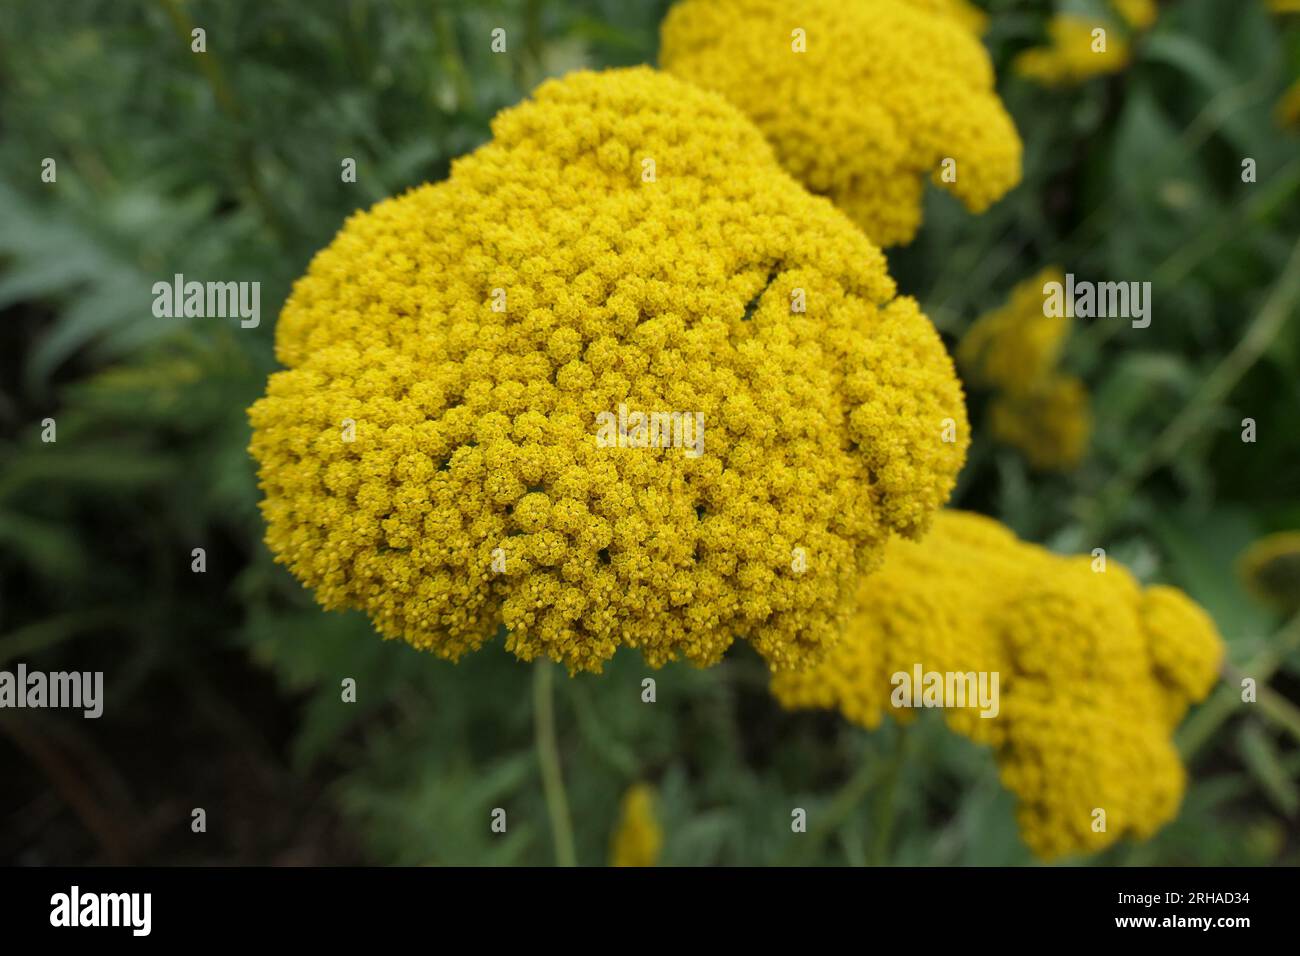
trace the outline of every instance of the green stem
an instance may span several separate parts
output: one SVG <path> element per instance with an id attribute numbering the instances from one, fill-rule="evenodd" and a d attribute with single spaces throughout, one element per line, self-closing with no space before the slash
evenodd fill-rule
<path id="1" fill-rule="evenodd" d="M 626 780 L 633 780 L 637 777 L 638 766 L 635 754 L 618 740 L 607 732 L 585 686 L 580 681 L 570 681 L 567 692 L 567 699 L 572 707 L 583 742 L 615 773 Z"/>
<path id="2" fill-rule="evenodd" d="M 1268 92 L 1267 78 L 1263 77 L 1223 91 L 1215 96 L 1182 132 L 1177 141 L 1166 146 L 1154 160 L 1155 165 L 1164 166 L 1168 161 L 1183 162 L 1197 152 L 1222 125 L 1224 121 L 1245 107 L 1257 101 Z M 963 310 L 968 303 L 976 301 L 999 280 L 1005 269 L 1022 261 L 1027 242 L 1021 241 L 995 263 L 992 257 L 975 268 L 975 261 L 969 261 L 969 269 L 954 268 L 947 271 L 942 295 L 935 293 L 932 297 L 941 303 L 940 309 Z M 1057 239 L 1048 250 L 1037 257 L 1040 262 L 1059 262 L 1069 249 L 1077 247 L 1093 231 L 1101 232 L 1110 226 L 1115 214 L 1115 203 L 1098 204 L 1067 236 Z M 1117 322 L 1093 326 L 1104 330 L 1107 338 Z M 986 246 L 996 251 L 1001 245 L 1000 239 Z M 978 276 L 976 281 L 971 282 L 969 276 Z"/>
<path id="3" fill-rule="evenodd" d="M 1280 277 L 1271 290 L 1264 304 L 1233 349 L 1226 355 L 1206 378 L 1199 390 L 1148 448 L 1145 454 L 1135 459 L 1133 465 L 1116 476 L 1097 496 L 1100 508 L 1094 521 L 1092 537 L 1099 537 L 1111 514 L 1116 503 L 1129 500 L 1143 478 L 1174 457 L 1202 426 L 1210 411 L 1225 399 L 1249 369 L 1263 356 L 1292 316 L 1300 294 L 1300 241 L 1293 248 Z"/>
<path id="4" fill-rule="evenodd" d="M 876 807 L 876 824 L 870 863 L 875 866 L 882 866 L 888 864 L 890 843 L 897 815 L 896 793 L 904 764 L 909 736 L 906 728 L 899 728 L 899 735 L 884 778 Z"/>
<path id="5" fill-rule="evenodd" d="M 1177 286 L 1202 263 L 1212 257 L 1224 246 L 1238 238 L 1248 226 L 1267 220 L 1280 207 L 1289 201 L 1300 186 L 1300 163 L 1291 161 L 1252 192 L 1251 198 L 1221 216 L 1214 226 L 1203 230 L 1189 241 L 1181 245 L 1155 267 L 1151 277 L 1152 285 L 1157 289 Z M 1121 322 L 1098 322 L 1090 325 L 1080 335 L 1088 340 L 1090 351 L 1097 352 L 1126 326 Z"/>
<path id="6" fill-rule="evenodd" d="M 1262 686 L 1257 688 L 1257 705 L 1260 714 L 1275 724 L 1278 728 L 1287 733 L 1296 741 L 1300 743 L 1300 710 L 1286 698 L 1268 686 Z"/>
<path id="7" fill-rule="evenodd" d="M 456 101 L 455 110 L 477 113 L 471 79 L 460 49 L 453 22 L 446 10 L 440 8 L 434 13 L 433 28 L 435 40 L 440 52 L 442 68 L 451 80 Z"/>
<path id="8" fill-rule="evenodd" d="M 1247 676 L 1256 680 L 1257 692 L 1266 685 L 1288 654 L 1300 647 L 1300 613 L 1289 621 L 1261 651 L 1238 671 L 1225 667 L 1225 675 L 1235 682 L 1221 684 L 1211 698 L 1189 718 L 1177 735 L 1178 746 L 1185 762 L 1190 762 L 1195 753 L 1212 737 L 1217 730 L 1234 712 L 1240 702 L 1240 676 Z"/>
<path id="9" fill-rule="evenodd" d="M 517 59 L 516 81 L 522 93 L 527 94 L 539 80 L 542 72 L 542 40 L 540 0 L 526 0 L 523 19 L 524 23 L 523 57 Z"/>
<path id="10" fill-rule="evenodd" d="M 536 745 L 543 786 L 555 847 L 556 864 L 560 866 L 571 867 L 577 865 L 572 826 L 560 763 L 555 727 L 554 708 L 554 664 L 549 660 L 539 659 L 534 666 L 533 696 Z"/>
<path id="11" fill-rule="evenodd" d="M 844 824 L 858 808 L 879 780 L 882 772 L 882 765 L 865 758 L 853 774 L 834 795 L 825 811 L 819 815 L 805 839 L 793 841 L 790 851 L 786 853 L 780 865 L 796 865 L 809 859 L 818 851 L 822 844 Z"/>
<path id="12" fill-rule="evenodd" d="M 270 229 L 283 239 L 288 235 L 287 227 L 263 183 L 253 153 L 254 146 L 244 112 L 222 66 L 221 58 L 214 49 L 197 57 L 197 65 L 208 84 L 218 108 L 232 126 L 236 145 L 235 158 L 237 167 L 247 189 Z M 171 21 L 182 47 L 188 50 L 195 25 L 180 0 L 159 0 Z"/>
<path id="13" fill-rule="evenodd" d="M 0 636 L 0 666 L 25 656 L 44 650 L 89 629 L 111 621 L 120 620 L 124 615 L 122 609 L 111 607 L 78 610 L 40 620 Z"/>

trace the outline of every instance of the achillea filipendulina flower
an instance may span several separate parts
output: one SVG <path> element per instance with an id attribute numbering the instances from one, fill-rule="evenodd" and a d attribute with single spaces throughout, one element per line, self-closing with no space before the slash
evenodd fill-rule
<path id="1" fill-rule="evenodd" d="M 1074 85 L 1096 76 L 1120 72 L 1128 65 L 1130 44 L 1109 23 L 1079 16 L 1063 14 L 1053 16 L 1048 25 L 1049 45 L 1029 49 L 1020 53 L 1013 62 L 1013 69 L 1022 76 L 1048 86 Z M 1096 29 L 1105 30 L 1104 45 L 1093 34 Z"/>
<path id="2" fill-rule="evenodd" d="M 1238 565 L 1241 577 L 1249 589 L 1262 600 L 1287 613 L 1300 612 L 1300 531 L 1288 531 L 1269 535 L 1256 541 L 1242 554 Z"/>
<path id="3" fill-rule="evenodd" d="M 1021 833 L 1031 849 L 1044 858 L 1099 850 L 1124 837 L 1147 838 L 1177 813 L 1185 775 L 1170 735 L 1190 704 L 1203 698 L 1213 685 L 1223 650 L 1213 622 L 1177 588 L 1139 585 L 1124 568 L 1111 561 L 1100 573 L 1094 558 L 1058 556 L 1021 541 L 996 521 L 974 514 L 944 510 L 923 540 L 891 542 L 881 571 L 862 582 L 857 616 L 845 638 L 817 668 L 775 674 L 771 689 L 784 707 L 838 709 L 852 722 L 874 729 L 888 713 L 905 722 L 916 714 L 891 705 L 895 673 L 912 674 L 918 663 L 928 672 L 999 672 L 998 715 L 981 718 L 978 708 L 950 709 L 943 713 L 951 730 L 994 748 L 1004 784 L 1017 796 Z M 1094 830 L 1095 810 L 1105 811 L 1105 831 Z"/>
<path id="4" fill-rule="evenodd" d="M 454 163 L 449 181 L 420 187 L 351 217 L 294 288 L 277 327 L 277 354 L 285 366 L 250 412 L 270 548 L 328 609 L 360 608 L 381 632 L 453 660 L 508 627 L 508 648 L 526 660 L 543 654 L 577 669 L 599 670 L 621 644 L 639 648 L 653 666 L 681 656 L 699 665 L 714 664 L 737 636 L 749 639 L 773 667 L 803 665 L 837 639 L 858 577 L 874 568 L 891 534 L 918 535 L 946 499 L 964 459 L 968 430 L 960 385 L 937 332 L 910 298 L 897 297 L 881 253 L 828 201 L 810 195 L 780 169 L 758 130 L 720 97 L 647 68 L 570 75 L 539 87 L 533 99 L 496 117 L 492 142 Z M 598 422 L 620 407 L 704 415 L 704 454 L 669 448 L 601 447 Z"/>
<path id="5" fill-rule="evenodd" d="M 1081 380 L 1059 373 L 1057 366 L 1071 324 L 1068 316 L 1045 314 L 1043 289 L 1049 282 L 1065 283 L 1061 268 L 1052 265 L 1014 287 L 1005 305 L 978 318 L 963 336 L 957 350 L 958 363 L 967 382 L 995 393 L 989 409 L 990 432 L 997 441 L 1021 451 L 1036 469 L 1067 470 L 1081 462 L 1092 432 L 1088 393 Z"/>
<path id="6" fill-rule="evenodd" d="M 1053 373 L 1026 392 L 1006 392 L 996 395 L 989 407 L 989 426 L 993 438 L 1000 443 L 1019 450 L 1035 469 L 1066 472 L 1078 465 L 1087 451 L 1092 427 L 1087 388 L 1078 378 Z"/>
<path id="7" fill-rule="evenodd" d="M 647 784 L 636 784 L 629 788 L 623 796 L 618 824 L 611 841 L 610 862 L 614 867 L 651 867 L 657 863 L 663 842 L 663 833 L 655 812 L 653 791 Z"/>
<path id="8" fill-rule="evenodd" d="M 828 195 L 882 247 L 910 241 L 920 224 L 922 191 L 927 177 L 957 197 L 973 212 L 981 212 L 1020 181 L 1022 145 L 1014 125 L 995 92 L 992 63 L 977 37 L 953 17 L 901 0 L 684 0 L 671 9 L 662 26 L 661 62 L 666 69 L 696 84 L 722 93 L 757 123 L 787 170 L 814 192 Z M 956 175 L 947 182 L 945 168 Z"/>
<path id="9" fill-rule="evenodd" d="M 1030 391 L 1055 371 L 1061 351 L 1070 330 L 1070 318 L 1063 313 L 1057 316 L 1047 315 L 1044 306 L 1044 287 L 1051 282 L 1065 283 L 1065 278 L 1060 267 L 1050 266 L 1013 287 L 1006 304 L 979 317 L 962 336 L 956 355 L 959 366 L 966 381 L 978 387 L 1021 394 Z"/>
<path id="10" fill-rule="evenodd" d="M 1158 5 L 1155 0 L 1111 0 L 1111 4 L 1121 18 L 1132 30 L 1139 31 L 1149 29 L 1154 23 L 1158 16 Z"/>

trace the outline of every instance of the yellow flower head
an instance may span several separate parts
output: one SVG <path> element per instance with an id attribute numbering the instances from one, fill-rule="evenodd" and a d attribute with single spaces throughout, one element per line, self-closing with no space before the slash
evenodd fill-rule
<path id="1" fill-rule="evenodd" d="M 1154 23 L 1158 16 L 1158 5 L 1156 0 L 1111 0 L 1111 4 L 1124 22 L 1133 30 L 1138 31 L 1149 29 Z"/>
<path id="2" fill-rule="evenodd" d="M 918 664 L 925 672 L 998 674 L 997 716 L 982 717 L 978 706 L 943 711 L 952 731 L 994 747 L 1004 784 L 1017 796 L 1020 828 L 1029 847 L 1042 857 L 1099 850 L 1124 836 L 1146 838 L 1176 814 L 1185 775 L 1170 736 L 1190 703 L 1202 699 L 1212 687 L 1223 650 L 1211 619 L 1178 590 L 1160 585 L 1143 589 L 1124 568 L 1110 561 L 1101 571 L 1096 558 L 1058 556 L 1020 540 L 995 521 L 975 514 L 944 510 L 923 540 L 891 542 L 882 570 L 861 585 L 858 615 L 841 643 L 814 670 L 774 674 L 771 689 L 785 708 L 838 708 L 848 720 L 873 729 L 888 712 L 905 722 L 916 713 L 896 705 L 897 674 L 913 674 Z M 1105 831 L 1095 830 L 1096 810 L 1105 811 Z"/>
<path id="3" fill-rule="evenodd" d="M 1079 464 L 1088 448 L 1092 426 L 1087 389 L 1079 379 L 1064 375 L 1052 375 L 1025 393 L 1003 393 L 995 397 L 989 407 L 989 425 L 993 438 L 1000 443 L 1021 451 L 1032 466 L 1042 470 L 1066 471 Z"/>
<path id="4" fill-rule="evenodd" d="M 1047 86 L 1073 85 L 1096 76 L 1120 72 L 1128 65 L 1129 44 L 1110 24 L 1083 17 L 1062 14 L 1053 16 L 1048 25 L 1049 45 L 1024 50 L 1014 61 L 1013 68 L 1018 74 Z"/>
<path id="5" fill-rule="evenodd" d="M 978 318 L 962 337 L 957 350 L 957 361 L 965 380 L 980 387 L 1020 394 L 1027 394 L 1054 371 L 1070 327 L 1070 320 L 1063 312 L 1059 315 L 1046 315 L 1044 286 L 1052 281 L 1064 285 L 1065 278 L 1060 267 L 1050 266 L 1013 287 L 1007 304 Z"/>
<path id="6" fill-rule="evenodd" d="M 647 68 L 570 74 L 493 120 L 493 141 L 453 164 L 451 176 L 355 214 L 294 287 L 277 327 L 278 371 L 250 413 L 270 548 L 329 609 L 363 609 L 380 632 L 453 660 L 508 627 L 508 648 L 526 660 L 544 654 L 577 670 L 599 670 L 621 644 L 640 648 L 653 666 L 679 657 L 714 664 L 737 635 L 749 639 L 774 667 L 802 665 L 837 639 L 857 577 L 874 567 L 890 534 L 918 535 L 946 499 L 963 462 L 968 434 L 960 385 L 937 332 L 910 298 L 897 297 L 882 255 L 830 202 L 810 195 L 780 169 L 758 131 L 723 98 Z M 678 414 L 677 426 L 657 427 L 658 447 L 632 416 Z M 602 442 L 617 414 L 627 438 Z"/>
<path id="7" fill-rule="evenodd" d="M 973 212 L 981 212 L 1020 181 L 1022 144 L 1012 121 L 995 93 L 992 63 L 977 37 L 953 16 L 926 9 L 940 4 L 900 0 L 683 0 L 671 9 L 662 26 L 661 62 L 666 69 L 701 86 L 717 90 L 753 119 L 774 147 L 781 163 L 813 192 L 829 196 L 882 247 L 909 242 L 920 224 L 922 194 L 926 177 L 953 193 Z"/>
<path id="8" fill-rule="evenodd" d="M 1091 432 L 1088 392 L 1080 380 L 1057 372 L 1059 358 L 1069 332 L 1070 320 L 1065 314 L 1049 315 L 1044 308 L 1044 287 L 1050 282 L 1065 284 L 1061 268 L 1053 266 L 1014 286 L 1007 304 L 980 317 L 965 333 L 957 349 L 958 363 L 967 382 L 996 392 L 989 409 L 990 430 L 997 441 L 1022 451 L 1034 467 L 1046 470 L 1066 470 L 1078 464 L 1087 448 Z"/>
<path id="9" fill-rule="evenodd" d="M 1269 535 L 1255 542 L 1244 552 L 1239 561 L 1239 570 L 1242 578 L 1251 591 L 1263 600 L 1288 613 L 1300 610 L 1300 531 L 1288 531 Z"/>
<path id="10" fill-rule="evenodd" d="M 619 822 L 611 841 L 610 857 L 612 867 L 650 867 L 656 864 L 662 847 L 663 834 L 654 809 L 654 792 L 647 784 L 636 784 L 628 789 L 622 798 Z"/>

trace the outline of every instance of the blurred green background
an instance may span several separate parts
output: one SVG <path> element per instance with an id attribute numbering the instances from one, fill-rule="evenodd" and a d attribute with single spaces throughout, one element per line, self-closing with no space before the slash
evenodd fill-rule
<path id="1" fill-rule="evenodd" d="M 0 863 L 554 863 L 536 746 L 532 671 L 494 643 L 456 666 L 377 638 L 362 615 L 325 614 L 264 548 L 245 411 L 273 369 L 274 319 L 291 283 L 353 210 L 448 172 L 450 161 L 488 138 L 490 117 L 547 77 L 575 69 L 656 61 L 660 0 L 100 2 L 10 0 L 0 11 L 0 668 L 104 669 L 108 700 L 99 722 L 54 712 L 0 715 Z M 1087 863 L 1300 863 L 1300 625 L 1250 596 L 1235 568 L 1243 549 L 1268 532 L 1300 528 L 1300 139 L 1283 128 L 1274 106 L 1300 73 L 1300 16 L 1273 13 L 1262 0 L 1166 2 L 1123 73 L 1049 91 L 1012 74 L 1010 59 L 1043 39 L 1053 3 L 992 1 L 986 41 L 1026 147 L 1024 184 L 981 218 L 932 189 L 918 240 L 888 255 L 901 289 L 918 297 L 952 346 L 977 315 L 1003 302 L 1011 285 L 1053 262 L 1077 274 L 1154 283 L 1153 325 L 1144 331 L 1105 321 L 1076 328 L 1064 364 L 1088 384 L 1096 426 L 1086 462 L 1067 474 L 1033 473 L 1018 452 L 990 444 L 979 427 L 984 397 L 970 396 L 977 437 L 953 505 L 996 515 L 1024 537 L 1066 552 L 1103 546 L 1144 580 L 1179 584 L 1215 616 L 1236 668 L 1273 667 L 1266 703 L 1243 709 L 1231 688 L 1193 713 L 1180 735 L 1192 779 L 1180 818 L 1147 844 L 1119 846 Z M 637 780 L 656 786 L 665 864 L 1031 864 L 989 752 L 948 734 L 936 718 L 866 734 L 830 714 L 785 714 L 768 698 L 763 664 L 739 645 L 720 668 L 658 671 L 657 704 L 640 703 L 644 663 L 625 651 L 601 677 L 555 678 L 555 727 L 580 863 L 605 863 L 622 793 Z M 263 323 L 246 331 L 235 320 L 154 318 L 151 285 L 176 273 L 207 279 L 261 281 Z M 809 833 L 791 834 L 790 808 L 808 809 Z M 508 833 L 489 832 L 491 808 L 508 809 Z M 507 29 L 509 54 L 490 52 L 493 28 Z M 207 54 L 190 53 L 193 26 L 207 30 Z M 190 572 L 193 547 L 207 549 L 207 573 Z M 1258 182 L 1241 182 L 1241 158 L 1256 159 Z M 190 832 L 193 807 L 207 810 L 207 833 Z M 357 680 L 357 703 L 340 702 L 340 681 Z M 356 158 L 357 182 L 340 182 L 342 158 Z M 1242 418 L 1257 420 L 1258 442 L 1241 442 Z M 40 441 L 44 418 L 57 420 L 57 443 Z M 43 158 L 56 159 L 57 182 L 41 182 Z"/>

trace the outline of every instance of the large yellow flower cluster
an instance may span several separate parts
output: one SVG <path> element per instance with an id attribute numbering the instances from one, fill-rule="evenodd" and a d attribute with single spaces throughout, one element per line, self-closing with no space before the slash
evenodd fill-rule
<path id="1" fill-rule="evenodd" d="M 1034 467 L 1044 469 L 1069 469 L 1079 462 L 1087 448 L 1091 432 L 1088 392 L 1081 381 L 1058 371 L 1059 358 L 1070 329 L 1069 317 L 1049 315 L 1044 308 L 1045 286 L 1049 282 L 1064 283 L 1064 274 L 1054 265 L 1015 285 L 1006 304 L 978 318 L 964 334 L 957 350 L 958 362 L 968 383 L 994 392 L 989 414 L 990 430 L 997 441 L 1022 451 Z"/>
<path id="2" fill-rule="evenodd" d="M 1124 836 L 1146 838 L 1176 814 L 1185 775 L 1169 736 L 1190 703 L 1204 697 L 1213 683 L 1223 650 L 1211 620 L 1178 590 L 1162 586 L 1143 588 L 1114 561 L 1098 572 L 1096 559 L 1061 557 L 1021 541 L 994 520 L 968 513 L 943 511 L 925 539 L 890 543 L 883 568 L 861 586 L 858 614 L 843 642 L 816 669 L 774 675 L 771 689 L 786 708 L 838 708 L 849 720 L 873 729 L 887 712 L 908 721 L 915 712 L 892 707 L 893 675 L 922 669 L 938 673 L 998 672 L 1000 700 L 996 717 L 981 717 L 978 708 L 950 709 L 944 713 L 951 730 L 995 748 L 1003 782 L 1018 797 L 1018 816 L 1024 840 L 1041 857 L 1099 850 Z"/>
<path id="3" fill-rule="evenodd" d="M 920 224 L 923 187 L 927 177 L 959 198 L 971 211 L 981 212 L 1020 181 L 1022 145 L 1013 123 L 996 95 L 990 58 L 971 30 L 935 3 L 900 0 L 684 0 L 671 9 L 662 26 L 661 61 L 664 68 L 699 85 L 719 91 L 751 117 L 773 145 L 782 164 L 813 192 L 828 195 L 882 247 L 909 242 Z"/>
<path id="4" fill-rule="evenodd" d="M 330 609 L 361 608 L 380 632 L 453 659 L 508 627 L 508 648 L 526 660 L 544 654 L 577 670 L 599 670 L 621 644 L 640 648 L 652 666 L 681 657 L 702 665 L 716 662 L 735 637 L 747 637 L 774 668 L 805 665 L 837 639 L 858 579 L 874 568 L 890 535 L 919 535 L 947 497 L 964 459 L 968 432 L 960 384 L 936 331 L 911 298 L 897 297 L 881 253 L 827 200 L 809 195 L 780 169 L 758 130 L 721 97 L 647 68 L 570 74 L 494 119 L 492 142 L 454 163 L 449 181 L 420 187 L 352 217 L 296 284 L 276 330 L 280 371 L 250 411 L 270 548 Z M 701 416 L 703 449 L 639 446 L 634 414 Z M 601 441 L 605 423 L 625 412 L 628 443 Z"/>

